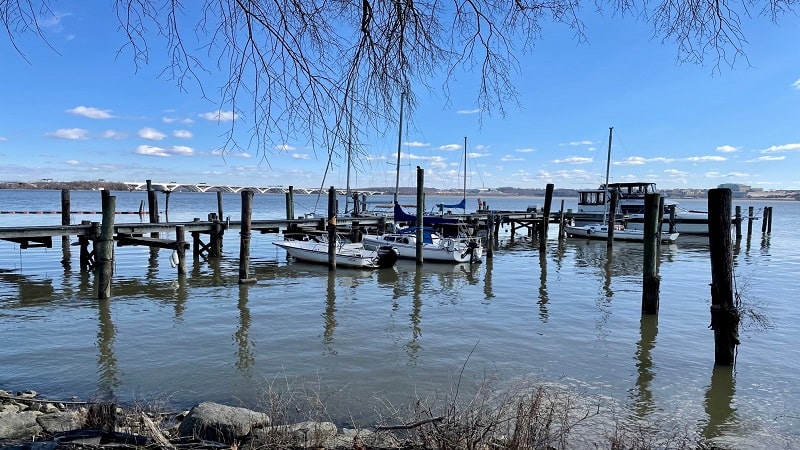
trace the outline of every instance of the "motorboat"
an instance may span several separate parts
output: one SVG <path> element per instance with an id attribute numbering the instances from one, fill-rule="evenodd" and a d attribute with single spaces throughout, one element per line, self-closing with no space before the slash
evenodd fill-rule
<path id="1" fill-rule="evenodd" d="M 586 189 L 578 190 L 578 206 L 573 218 L 576 224 L 589 224 L 600 221 L 604 217 L 612 215 L 608 210 L 611 192 L 617 192 L 618 202 L 614 216 L 617 221 L 625 221 L 626 228 L 642 230 L 644 221 L 645 195 L 655 193 L 659 193 L 654 182 L 621 182 L 603 184 L 597 189 Z M 680 207 L 677 202 L 665 198 L 662 226 L 662 231 L 672 231 L 684 234 L 708 235 L 708 215 L 707 211 L 690 210 Z"/>
<path id="2" fill-rule="evenodd" d="M 482 261 L 483 249 L 480 238 L 474 237 L 444 237 L 430 227 L 423 227 L 422 232 L 422 257 L 424 261 L 455 263 L 478 262 Z M 367 234 L 362 237 L 362 243 L 366 249 L 377 249 L 388 246 L 397 250 L 400 258 L 411 259 L 416 259 L 417 231 L 416 227 L 409 227 L 395 233 L 388 233 L 380 235 L 373 235 Z"/>
<path id="3" fill-rule="evenodd" d="M 590 239 L 598 239 L 607 240 L 609 233 L 609 226 L 604 224 L 593 224 L 581 226 L 571 225 L 565 227 L 566 234 L 571 237 L 584 237 Z M 645 235 L 643 230 L 632 229 L 615 226 L 613 233 L 614 240 L 627 241 L 644 242 Z M 664 243 L 674 243 L 677 239 L 680 233 L 660 232 L 660 241 Z"/>
<path id="4" fill-rule="evenodd" d="M 352 243 L 338 240 L 335 245 L 335 261 L 337 266 L 364 269 L 372 269 L 393 267 L 398 259 L 398 251 L 391 246 L 379 246 L 369 250 L 361 243 Z M 277 246 L 284 249 L 289 255 L 298 260 L 308 262 L 323 264 L 329 264 L 329 243 L 323 239 L 313 239 L 309 240 L 286 240 L 272 242 Z"/>

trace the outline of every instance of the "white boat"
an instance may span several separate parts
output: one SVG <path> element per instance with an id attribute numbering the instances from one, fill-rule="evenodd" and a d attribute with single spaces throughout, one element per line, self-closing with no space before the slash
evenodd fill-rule
<path id="1" fill-rule="evenodd" d="M 609 230 L 608 225 L 600 224 L 590 224 L 592 225 L 574 226 L 565 226 L 566 235 L 573 237 L 583 237 L 591 239 L 597 239 L 608 240 Z M 625 241 L 631 241 L 644 242 L 644 230 L 639 230 L 619 227 L 615 227 L 613 234 L 614 240 Z M 662 243 L 673 243 L 677 240 L 679 233 L 660 232 L 660 239 Z"/>
<path id="2" fill-rule="evenodd" d="M 608 208 L 610 201 L 610 192 L 615 191 L 618 195 L 618 204 L 615 216 L 626 222 L 626 228 L 642 230 L 644 221 L 644 210 L 645 194 L 658 193 L 655 182 L 621 182 L 603 184 L 597 189 L 586 189 L 578 190 L 578 205 L 577 210 L 573 217 L 577 224 L 584 224 L 598 222 L 603 217 L 610 214 Z M 687 210 L 679 206 L 677 202 L 669 199 L 664 199 L 664 211 L 662 225 L 662 231 L 667 231 L 671 229 L 682 234 L 691 234 L 708 235 L 708 215 L 707 211 Z M 674 214 L 670 212 L 674 207 Z"/>
<path id="3" fill-rule="evenodd" d="M 353 243 L 337 242 L 336 246 L 335 261 L 337 266 L 355 268 L 369 269 L 393 267 L 398 259 L 398 252 L 390 246 L 381 246 L 375 249 L 366 249 L 362 243 Z M 301 261 L 324 264 L 329 264 L 329 243 L 322 240 L 285 240 L 272 243 L 277 246 L 286 250 L 289 255 Z"/>
<path id="4" fill-rule="evenodd" d="M 483 254 L 483 247 L 480 239 L 463 237 L 451 238 L 442 236 L 431 228 L 423 228 L 422 256 L 423 261 L 455 263 L 481 262 Z M 366 249 L 376 249 L 387 246 L 396 249 L 400 258 L 411 259 L 416 259 L 416 248 L 417 244 L 416 229 L 412 227 L 397 233 L 389 233 L 381 235 L 363 235 L 362 243 Z"/>
<path id="5" fill-rule="evenodd" d="M 613 188 L 608 184 L 611 156 L 611 143 L 613 134 L 613 126 L 609 131 L 609 138 L 607 154 L 606 181 L 598 190 L 582 191 L 588 195 L 579 197 L 581 201 L 590 200 L 586 205 L 598 209 L 593 213 L 602 213 L 601 223 L 592 223 L 583 225 L 573 224 L 565 227 L 566 234 L 571 237 L 584 237 L 592 239 L 608 239 L 610 232 L 610 228 L 613 224 L 613 239 L 623 241 L 644 241 L 644 229 L 633 229 L 616 223 L 616 218 L 620 210 L 624 213 L 623 204 L 627 207 L 635 203 L 641 202 L 641 211 L 643 214 L 645 195 L 656 192 L 654 183 L 617 183 L 618 202 L 619 210 L 611 212 L 608 210 Z M 660 241 L 671 243 L 678 239 L 679 233 L 660 232 Z M 579 208 L 580 212 L 587 213 L 589 210 Z"/>

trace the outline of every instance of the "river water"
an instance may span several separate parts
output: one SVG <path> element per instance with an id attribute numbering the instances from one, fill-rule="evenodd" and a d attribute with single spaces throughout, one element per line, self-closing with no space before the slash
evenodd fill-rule
<path id="1" fill-rule="evenodd" d="M 34 389 L 51 398 L 86 398 L 113 393 L 121 402 L 165 397 L 176 409 L 207 400 L 254 407 L 272 385 L 312 386 L 325 401 L 334 420 L 369 420 L 380 407 L 408 404 L 413 396 L 428 397 L 448 392 L 457 384 L 467 391 L 489 379 L 500 385 L 529 377 L 613 401 L 624 415 L 656 421 L 677 420 L 699 435 L 739 448 L 800 448 L 800 313 L 797 304 L 800 269 L 797 228 L 800 218 L 799 202 L 740 200 L 734 205 L 773 208 L 772 234 L 762 235 L 760 220 L 735 249 L 736 286 L 746 303 L 769 319 L 768 327 L 743 328 L 735 368 L 714 367 L 713 331 L 709 330 L 710 270 L 707 239 L 685 235 L 662 249 L 659 316 L 641 317 L 642 246 L 617 242 L 608 259 L 605 243 L 571 238 L 559 244 L 552 228 L 545 254 L 524 235 L 511 240 L 509 226 L 503 226 L 495 256 L 475 266 L 401 263 L 395 269 L 376 271 L 336 270 L 294 262 L 270 242 L 281 236 L 253 234 L 251 248 L 253 285 L 238 285 L 238 231 L 232 230 L 225 235 L 223 259 L 188 263 L 186 278 L 179 278 L 166 249 L 154 253 L 144 247 L 117 247 L 111 301 L 97 301 L 92 275 L 80 272 L 77 246 L 62 250 L 60 237 L 51 249 L 22 249 L 16 244 L 0 240 L 0 390 Z M 54 211 L 60 209 L 60 191 L 0 191 L 0 211 Z M 191 220 L 217 211 L 216 194 L 174 193 L 170 196 L 169 221 Z M 281 219 L 285 214 L 284 195 L 255 194 L 253 219 Z M 60 225 L 59 214 L 1 214 L 0 226 Z M 542 198 L 485 198 L 491 209 L 520 210 L 544 203 Z M 100 192 L 72 192 L 72 211 L 99 211 Z M 145 192 L 115 192 L 117 211 L 137 211 L 146 198 Z M 296 215 L 326 204 L 314 196 L 295 195 Z M 239 220 L 240 195 L 224 194 L 224 215 Z M 705 200 L 682 200 L 683 207 L 708 209 Z M 100 221 L 100 215 L 75 214 L 71 222 Z M 117 223 L 141 221 L 137 215 L 116 215 Z M 164 222 L 164 195 L 158 196 Z M 574 207 L 575 199 L 567 199 L 566 208 Z"/>

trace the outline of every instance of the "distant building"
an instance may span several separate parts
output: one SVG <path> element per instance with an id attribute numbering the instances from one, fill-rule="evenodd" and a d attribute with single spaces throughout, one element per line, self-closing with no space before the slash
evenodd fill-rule
<path id="1" fill-rule="evenodd" d="M 751 190 L 751 186 L 741 184 L 729 183 L 724 184 L 720 184 L 717 188 L 724 189 L 730 189 L 732 192 L 732 198 L 742 198 L 746 197 Z"/>

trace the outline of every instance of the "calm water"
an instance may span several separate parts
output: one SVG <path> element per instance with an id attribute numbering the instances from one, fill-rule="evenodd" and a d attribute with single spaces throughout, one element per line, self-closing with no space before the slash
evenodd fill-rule
<path id="1" fill-rule="evenodd" d="M 523 377 L 533 377 L 611 400 L 628 416 L 655 420 L 677 420 L 699 433 L 742 448 L 800 448 L 800 347 L 800 314 L 796 305 L 800 270 L 796 226 L 800 219 L 800 202 L 741 201 L 742 208 L 774 206 L 773 233 L 765 238 L 757 221 L 750 241 L 743 240 L 735 255 L 737 285 L 746 300 L 759 306 L 772 322 L 769 331 L 744 331 L 735 369 L 713 368 L 713 333 L 708 329 L 710 266 L 706 240 L 687 236 L 662 249 L 659 317 L 641 317 L 641 248 L 618 242 L 607 260 L 605 243 L 551 239 L 544 255 L 524 236 L 511 241 L 508 227 L 501 230 L 501 246 L 492 258 L 474 267 L 403 263 L 394 270 L 367 272 L 340 269 L 332 274 L 325 268 L 292 262 L 271 242 L 280 236 L 253 234 L 251 270 L 258 284 L 238 286 L 238 231 L 227 232 L 222 260 L 189 262 L 187 277 L 179 279 L 170 263 L 170 251 L 118 246 L 111 301 L 97 301 L 92 276 L 79 272 L 78 247 L 69 248 L 69 266 L 61 265 L 66 252 L 55 237 L 53 248 L 20 250 L 17 244 L 0 241 L 0 389 L 34 389 L 52 398 L 90 397 L 111 391 L 123 401 L 167 396 L 174 407 L 187 407 L 204 399 L 254 407 L 269 383 L 312 385 L 321 391 L 334 416 L 369 419 L 376 404 L 406 405 L 410 396 L 448 392 L 464 366 L 461 384 L 467 388 L 491 377 L 498 386 Z M 55 191 L 0 191 L 0 210 L 59 210 L 60 193 Z M 170 197 L 170 221 L 190 220 L 216 211 L 216 194 L 175 193 Z M 285 213 L 283 195 L 255 195 L 254 219 L 281 218 Z M 0 215 L 0 226 L 59 225 L 58 215 Z M 543 203 L 541 198 L 486 198 L 491 208 L 520 210 Z M 72 192 L 72 210 L 100 210 L 99 192 Z M 116 192 L 118 211 L 136 211 L 147 196 L 144 192 Z M 224 195 L 225 214 L 238 221 L 240 195 Z M 297 214 L 314 209 L 316 196 L 296 196 Z M 71 222 L 100 221 L 99 215 L 74 215 Z M 681 205 L 705 209 L 704 200 L 684 200 Z M 140 221 L 136 215 L 117 215 L 117 223 Z M 159 195 L 162 218 L 165 198 Z"/>

